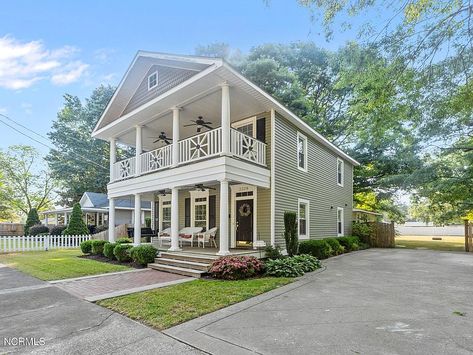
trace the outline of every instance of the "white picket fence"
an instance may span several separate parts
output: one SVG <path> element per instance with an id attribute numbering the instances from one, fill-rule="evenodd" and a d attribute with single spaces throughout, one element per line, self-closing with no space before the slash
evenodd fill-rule
<path id="1" fill-rule="evenodd" d="M 0 236 L 0 253 L 18 252 L 25 251 L 35 251 L 57 249 L 74 248 L 78 248 L 81 242 L 92 239 L 90 235 L 75 235 L 71 236 L 59 235 L 38 235 L 36 236 Z"/>

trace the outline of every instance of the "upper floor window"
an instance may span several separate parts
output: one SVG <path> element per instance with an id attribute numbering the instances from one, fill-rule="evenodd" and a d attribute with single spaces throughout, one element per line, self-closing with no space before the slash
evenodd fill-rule
<path id="1" fill-rule="evenodd" d="M 337 236 L 343 236 L 344 234 L 344 209 L 339 207 L 337 209 Z"/>
<path id="2" fill-rule="evenodd" d="M 298 164 L 298 168 L 303 171 L 307 171 L 307 137 L 298 132 L 297 137 L 297 152 Z"/>
<path id="3" fill-rule="evenodd" d="M 344 163 L 342 159 L 338 158 L 337 159 L 337 183 L 338 185 L 343 187 L 344 175 Z"/>
<path id="4" fill-rule="evenodd" d="M 299 239 L 308 239 L 309 237 L 309 201 L 307 200 L 302 199 L 298 199 L 298 220 L 299 234 L 298 232 Z"/>
<path id="5" fill-rule="evenodd" d="M 150 90 L 157 86 L 158 84 L 158 72 L 156 71 L 148 76 L 148 90 Z"/>

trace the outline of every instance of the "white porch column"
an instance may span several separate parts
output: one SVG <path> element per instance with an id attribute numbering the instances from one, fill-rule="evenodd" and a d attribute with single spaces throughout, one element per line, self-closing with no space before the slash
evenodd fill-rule
<path id="1" fill-rule="evenodd" d="M 111 138 L 110 141 L 110 181 L 113 181 L 114 179 L 113 173 L 114 169 L 114 164 L 116 161 L 116 140 L 115 138 Z"/>
<path id="2" fill-rule="evenodd" d="M 229 87 L 227 83 L 221 85 L 222 91 L 222 115 L 221 119 L 222 135 L 222 154 L 230 154 L 230 100 Z"/>
<path id="3" fill-rule="evenodd" d="M 229 185 L 228 180 L 220 180 L 220 215 L 219 246 L 219 250 L 216 254 L 222 256 L 230 254 L 229 249 L 229 203 L 228 199 L 229 195 L 228 188 L 229 190 Z"/>
<path id="4" fill-rule="evenodd" d="M 140 245 L 141 243 L 141 195 L 139 194 L 135 194 L 134 197 L 135 201 L 134 214 L 134 245 Z"/>
<path id="5" fill-rule="evenodd" d="M 135 160 L 135 175 L 138 176 L 141 174 L 141 163 L 142 143 L 142 126 L 137 125 L 139 126 L 136 126 L 136 131 Z"/>
<path id="6" fill-rule="evenodd" d="M 66 211 L 64 214 L 64 224 L 67 225 L 68 223 L 68 215 Z"/>
<path id="7" fill-rule="evenodd" d="M 180 251 L 179 244 L 179 192 L 178 188 L 171 188 L 171 247 L 167 250 L 172 251 Z"/>
<path id="8" fill-rule="evenodd" d="M 108 238 L 110 243 L 113 243 L 115 240 L 115 199 L 113 198 L 109 198 L 109 202 L 108 223 Z"/>
<path id="9" fill-rule="evenodd" d="M 48 223 L 48 215 L 46 212 L 45 217 L 45 224 L 47 227 Z"/>
<path id="10" fill-rule="evenodd" d="M 172 108 L 173 116 L 173 121 L 172 136 L 173 140 L 172 147 L 172 166 L 175 167 L 179 164 L 179 144 L 178 144 L 180 136 L 180 108 L 178 107 L 174 107 Z"/>

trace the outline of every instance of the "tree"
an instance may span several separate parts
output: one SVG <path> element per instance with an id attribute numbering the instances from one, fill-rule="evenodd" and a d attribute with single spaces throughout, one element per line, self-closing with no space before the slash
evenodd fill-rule
<path id="1" fill-rule="evenodd" d="M 83 220 L 83 216 L 80 204 L 75 202 L 73 208 L 69 222 L 67 228 L 63 232 L 64 235 L 85 235 L 89 234 L 89 230 L 88 230 L 87 226 Z"/>
<path id="2" fill-rule="evenodd" d="M 36 209 L 37 208 L 32 208 L 28 213 L 24 229 L 25 235 L 29 235 L 29 231 L 31 227 L 37 225 L 41 224 L 38 213 Z"/>
<path id="3" fill-rule="evenodd" d="M 284 235 L 286 246 L 286 250 L 289 256 L 297 255 L 299 247 L 297 228 L 298 228 L 297 218 L 297 214 L 294 212 L 286 211 L 284 214 L 284 224 L 285 228 L 284 231 Z"/>
<path id="4" fill-rule="evenodd" d="M 109 144 L 104 141 L 92 138 L 91 134 L 102 113 L 113 94 L 115 88 L 108 86 L 101 86 L 94 90 L 91 96 L 82 103 L 79 98 L 68 94 L 64 95 L 64 107 L 60 110 L 48 136 L 58 150 L 51 150 L 46 159 L 49 165 L 52 175 L 61 185 L 59 193 L 62 204 L 69 205 L 80 200 L 81 196 L 85 191 L 106 192 L 106 186 L 109 181 Z"/>
<path id="5" fill-rule="evenodd" d="M 33 208 L 40 211 L 51 207 L 54 199 L 53 192 L 56 185 L 54 180 L 48 171 L 42 169 L 41 158 L 37 150 L 31 146 L 18 145 L 9 147 L 5 153 L 0 152 L 0 175 L 2 175 L 2 182 L 0 185 L 0 195 L 1 201 L 0 205 L 6 206 L 4 211 L 10 215 L 27 215 Z"/>

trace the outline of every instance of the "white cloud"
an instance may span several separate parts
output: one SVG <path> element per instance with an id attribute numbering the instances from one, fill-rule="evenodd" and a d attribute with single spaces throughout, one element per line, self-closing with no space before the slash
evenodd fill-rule
<path id="1" fill-rule="evenodd" d="M 99 48 L 101 49 L 97 49 L 94 53 L 94 59 L 102 63 L 108 63 L 110 58 L 111 57 L 112 57 L 115 52 L 115 50 L 108 48 Z"/>
<path id="2" fill-rule="evenodd" d="M 56 85 L 62 85 L 71 83 L 78 80 L 86 71 L 89 66 L 79 60 L 73 59 L 74 55 L 79 51 L 76 47 L 66 46 L 51 50 L 47 49 L 41 41 L 22 42 L 10 36 L 0 37 L 0 87 L 17 90 L 27 88 L 42 80 L 49 80 Z"/>
<path id="3" fill-rule="evenodd" d="M 4 107 L 0 107 L 0 114 L 7 114 L 8 112 L 7 108 Z"/>
<path id="4" fill-rule="evenodd" d="M 27 115 L 31 115 L 33 113 L 32 108 L 32 104 L 24 102 L 22 104 L 21 102 L 21 107 Z"/>

